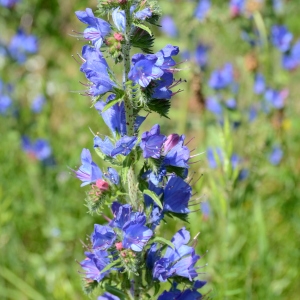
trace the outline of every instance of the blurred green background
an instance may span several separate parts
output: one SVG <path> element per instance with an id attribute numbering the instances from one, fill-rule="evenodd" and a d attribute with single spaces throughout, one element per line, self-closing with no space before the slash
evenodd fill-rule
<path id="1" fill-rule="evenodd" d="M 224 163 L 216 168 L 210 168 L 205 154 L 200 156 L 200 162 L 191 166 L 197 176 L 204 174 L 193 188 L 211 206 L 209 215 L 199 211 L 191 214 L 188 226 L 194 236 L 199 232 L 197 251 L 205 255 L 201 261 L 203 266 L 208 263 L 200 277 L 209 281 L 205 290 L 212 299 L 298 299 L 300 294 L 299 276 L 300 264 L 300 184 L 300 117 L 299 92 L 300 70 L 289 72 L 281 68 L 280 55 L 270 44 L 260 48 L 252 48 L 240 38 L 241 28 L 250 21 L 245 17 L 230 19 L 228 1 L 214 1 L 207 19 L 201 23 L 193 17 L 197 1 L 166 1 L 160 1 L 162 13 L 173 17 L 178 29 L 177 37 L 168 37 L 154 28 L 157 38 L 154 50 L 159 50 L 168 43 L 177 45 L 183 50 L 194 51 L 199 40 L 209 46 L 209 64 L 205 71 L 201 71 L 193 62 L 179 65 L 183 69 L 178 76 L 188 81 L 180 87 L 185 90 L 175 96 L 169 120 L 160 118 L 164 134 L 185 133 L 188 139 L 195 137 L 188 147 L 197 149 L 194 153 L 204 152 L 209 147 L 221 147 L 224 152 Z M 82 261 L 84 250 L 81 243 L 91 233 L 94 223 L 103 223 L 103 217 L 87 215 L 84 205 L 85 191 L 69 169 L 79 167 L 82 147 L 92 150 L 93 142 L 90 130 L 108 134 L 108 130 L 95 109 L 90 109 L 90 98 L 78 95 L 83 88 L 79 81 L 86 82 L 79 70 L 79 64 L 70 56 L 80 52 L 85 41 L 72 37 L 72 30 L 81 31 L 85 28 L 75 17 L 74 11 L 83 10 L 87 7 L 96 8 L 96 1 L 60 1 L 22 0 L 12 8 L 0 7 L 0 39 L 2 44 L 7 44 L 19 27 L 39 38 L 39 52 L 30 56 L 22 66 L 8 58 L 0 57 L 0 79 L 14 86 L 12 95 L 14 111 L 0 115 L 1 136 L 0 163 L 0 299 L 36 300 L 45 299 L 86 299 L 81 287 L 80 267 L 75 260 Z M 206 111 L 203 99 L 212 92 L 207 84 L 211 71 L 222 66 L 226 61 L 233 64 L 239 88 L 237 98 L 238 110 L 225 112 L 225 125 L 221 126 L 212 113 Z M 261 100 L 253 93 L 253 69 L 249 68 L 249 59 L 254 61 L 274 88 L 289 88 L 289 94 L 285 109 L 268 113 L 259 112 L 255 122 L 248 122 L 244 111 Z M 254 13 L 268 31 L 272 24 L 285 24 L 297 39 L 300 35 L 300 1 L 286 1 L 283 12 L 278 15 L 272 14 L 269 7 L 260 7 Z M 54 164 L 43 164 L 25 153 L 21 146 L 21 138 L 24 134 L 33 139 L 43 138 L 48 140 L 52 148 Z M 230 165 L 230 157 L 234 152 L 243 158 L 242 167 L 248 169 L 248 178 L 238 181 L 237 173 Z M 278 165 L 273 165 L 267 160 L 273 144 L 281 144 L 284 156 Z M 159 229 L 161 235 L 169 239 L 183 225 L 171 220 Z M 33 98 L 40 93 L 46 97 L 46 103 L 39 115 L 32 113 L 30 107 Z M 142 126 L 142 131 L 157 122 L 158 116 L 153 113 Z M 236 130 L 229 124 L 237 120 L 240 124 Z"/>

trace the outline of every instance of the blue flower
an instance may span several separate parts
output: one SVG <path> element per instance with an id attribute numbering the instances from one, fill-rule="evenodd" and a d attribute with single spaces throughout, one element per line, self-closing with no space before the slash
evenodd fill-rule
<path id="1" fill-rule="evenodd" d="M 249 122 L 252 122 L 256 119 L 257 115 L 257 108 L 255 106 L 251 106 L 248 113 L 248 118 Z"/>
<path id="2" fill-rule="evenodd" d="M 164 255 L 160 258 L 154 262 L 153 271 L 153 278 L 163 282 L 167 281 L 168 278 L 174 276 L 179 276 L 188 278 L 191 282 L 198 274 L 195 268 L 195 263 L 199 260 L 200 256 L 196 255 L 194 248 L 186 245 L 190 239 L 190 234 L 183 226 L 174 236 L 171 241 L 174 245 L 174 249 L 168 246 L 166 251 Z"/>
<path id="3" fill-rule="evenodd" d="M 80 186 L 84 186 L 91 183 L 96 182 L 97 179 L 101 179 L 102 177 L 102 172 L 98 166 L 92 161 L 91 152 L 87 149 L 83 149 L 81 154 L 81 158 L 82 164 L 78 170 L 73 172 L 77 175 L 75 176 L 83 182 Z"/>
<path id="4" fill-rule="evenodd" d="M 147 220 L 145 214 L 137 212 L 133 212 L 131 206 L 127 204 L 121 206 L 118 202 L 114 202 L 112 206 L 113 213 L 115 217 L 110 224 L 110 226 L 118 228 L 122 230 L 122 247 L 138 252 L 142 251 L 143 248 L 152 236 L 153 234 L 152 230 L 145 226 Z"/>
<path id="5" fill-rule="evenodd" d="M 236 109 L 237 108 L 237 104 L 235 99 L 233 98 L 229 98 L 231 99 L 227 99 L 225 103 L 226 107 L 232 110 Z"/>
<path id="6" fill-rule="evenodd" d="M 102 272 L 102 270 L 110 263 L 110 259 L 108 258 L 108 254 L 106 251 L 98 250 L 93 253 L 87 252 L 85 252 L 86 257 L 87 258 L 80 263 L 81 266 L 85 271 L 86 280 L 87 279 L 95 280 L 99 282 L 113 269 L 106 270 L 108 271 Z"/>
<path id="7" fill-rule="evenodd" d="M 207 64 L 208 60 L 208 53 L 209 47 L 203 44 L 199 43 L 196 48 L 195 53 L 195 60 L 198 65 L 203 69 Z"/>
<path id="8" fill-rule="evenodd" d="M 286 98 L 288 97 L 289 91 L 286 89 L 285 89 L 281 91 L 277 91 L 269 88 L 265 93 L 264 97 L 268 104 L 277 109 L 280 109 L 284 107 Z"/>
<path id="9" fill-rule="evenodd" d="M 233 66 L 229 63 L 227 63 L 220 69 L 213 71 L 210 77 L 209 82 L 209 86 L 212 88 L 217 90 L 225 88 L 233 82 Z"/>
<path id="10" fill-rule="evenodd" d="M 196 291 L 199 289 L 203 287 L 206 283 L 206 281 L 197 281 L 199 280 L 195 281 L 192 287 L 188 289 L 181 291 L 177 288 L 177 284 L 173 284 L 172 289 L 171 287 L 170 291 L 165 291 L 159 296 L 157 300 L 197 300 L 202 299 L 202 294 Z"/>
<path id="11" fill-rule="evenodd" d="M 168 44 L 162 49 L 156 53 L 155 54 L 156 57 L 158 58 L 155 64 L 165 71 L 167 71 L 172 67 L 176 65 L 176 63 L 173 59 L 172 56 L 176 56 L 179 52 L 179 47 Z"/>
<path id="12" fill-rule="evenodd" d="M 107 172 L 108 173 L 104 173 L 104 176 L 108 179 L 109 179 L 110 182 L 116 185 L 118 185 L 120 181 L 120 178 L 118 173 L 114 168 L 108 167 Z"/>
<path id="13" fill-rule="evenodd" d="M 208 202 L 206 201 L 200 203 L 202 214 L 203 212 L 203 216 L 205 219 L 209 219 L 208 218 L 210 214 L 210 206 Z"/>
<path id="14" fill-rule="evenodd" d="M 34 142 L 31 142 L 29 138 L 26 136 L 22 136 L 22 147 L 25 152 L 31 156 L 41 161 L 44 161 L 50 157 L 52 153 L 52 152 L 51 148 L 47 140 L 42 139 L 38 139 Z"/>
<path id="15" fill-rule="evenodd" d="M 207 157 L 208 163 L 210 168 L 214 169 L 218 167 L 218 163 L 223 163 L 223 154 L 221 149 L 219 148 L 214 148 L 216 149 L 210 148 L 208 148 L 207 151 Z"/>
<path id="16" fill-rule="evenodd" d="M 148 158 L 152 157 L 157 159 L 160 158 L 161 150 L 163 144 L 166 138 L 165 136 L 160 134 L 160 126 L 157 124 L 152 127 L 150 131 L 145 132 L 142 134 L 140 146 L 143 151 L 143 156 L 144 158 Z"/>
<path id="17" fill-rule="evenodd" d="M 154 91 L 152 95 L 152 98 L 157 99 L 171 99 L 171 98 L 173 94 L 171 90 L 169 88 L 173 83 L 173 74 L 168 72 L 165 72 L 160 79 L 155 81 L 155 86 Z"/>
<path id="18" fill-rule="evenodd" d="M 279 13 L 283 11 L 284 5 L 283 0 L 275 0 L 271 1 L 273 2 L 273 8 L 276 13 Z"/>
<path id="19" fill-rule="evenodd" d="M 103 154 L 108 155 L 106 156 L 111 156 L 111 152 L 113 151 L 114 147 L 113 143 L 112 143 L 108 137 L 105 137 L 103 141 L 99 136 L 95 136 L 94 139 L 94 148 L 99 148 Z"/>
<path id="20" fill-rule="evenodd" d="M 125 11 L 118 8 L 117 8 L 113 10 L 112 14 L 112 18 L 115 25 L 118 30 L 122 32 L 125 32 L 126 24 L 126 18 Z"/>
<path id="21" fill-rule="evenodd" d="M 149 9 L 148 7 L 144 9 L 135 13 L 135 17 L 140 20 L 144 21 L 147 18 L 152 16 L 152 11 L 151 13 L 150 7 Z"/>
<path id="22" fill-rule="evenodd" d="M 161 31 L 167 35 L 174 38 L 175 36 L 176 38 L 178 31 L 177 33 L 177 28 L 175 23 L 172 17 L 170 16 L 163 16 L 161 20 Z"/>
<path id="23" fill-rule="evenodd" d="M 19 29 L 17 33 L 12 39 L 8 48 L 9 50 L 10 55 L 15 59 L 21 64 L 25 62 L 26 59 L 28 54 L 33 54 L 37 52 L 38 50 L 38 41 L 36 37 L 32 35 L 28 35 L 21 29 Z"/>
<path id="24" fill-rule="evenodd" d="M 83 35 L 86 40 L 88 40 L 92 41 L 93 45 L 98 49 L 102 46 L 104 38 L 108 35 L 111 30 L 109 23 L 101 19 L 94 16 L 93 12 L 90 8 L 86 8 L 86 11 L 76 11 L 75 13 L 78 19 L 82 22 L 88 25 L 88 27 L 84 30 Z"/>
<path id="25" fill-rule="evenodd" d="M 276 48 L 282 52 L 285 52 L 290 49 L 290 43 L 291 43 L 293 38 L 293 34 L 289 32 L 285 26 L 281 25 L 273 25 L 271 29 L 271 40 L 273 44 Z"/>
<path id="26" fill-rule="evenodd" d="M 5 7 L 12 8 L 15 4 L 19 2 L 21 0 L 0 0 L 0 5 Z"/>
<path id="27" fill-rule="evenodd" d="M 12 102 L 11 98 L 7 95 L 1 95 L 0 93 L 0 114 L 5 114 L 12 104 Z M 1 93 L 1 89 L 0 91 Z"/>
<path id="28" fill-rule="evenodd" d="M 206 105 L 206 109 L 211 112 L 217 116 L 221 116 L 223 112 L 223 108 L 219 101 L 218 101 L 216 97 L 207 97 L 205 105 Z"/>
<path id="29" fill-rule="evenodd" d="M 283 155 L 283 151 L 280 146 L 277 145 L 272 148 L 272 152 L 270 153 L 269 158 L 270 163 L 276 166 L 277 165 L 281 162 Z"/>
<path id="30" fill-rule="evenodd" d="M 124 233 L 124 235 L 122 243 L 124 248 L 129 248 L 133 250 L 134 251 L 138 252 L 142 251 L 145 245 L 153 235 L 153 231 L 146 226 L 145 227 L 146 222 L 146 218 L 145 214 L 141 213 L 136 213 L 132 219 L 124 225 L 122 229 Z"/>
<path id="31" fill-rule="evenodd" d="M 192 192 L 192 190 L 191 186 L 187 183 L 180 177 L 175 176 L 171 176 L 168 181 L 164 189 L 163 206 L 163 211 L 166 212 L 168 211 L 176 213 L 189 213 L 190 211 L 188 208 L 188 203 L 192 195 L 191 190 Z"/>
<path id="32" fill-rule="evenodd" d="M 133 136 L 126 136 L 126 135 L 124 136 L 116 142 L 115 148 L 112 150 L 111 155 L 112 156 L 114 156 L 118 154 L 122 154 L 123 156 L 127 156 L 135 145 L 137 140 L 137 137 Z"/>
<path id="33" fill-rule="evenodd" d="M 106 250 L 112 246 L 116 238 L 116 235 L 112 228 L 108 226 L 104 226 L 96 224 L 94 226 L 94 231 L 91 236 L 92 246 L 93 249 L 100 250 Z"/>
<path id="34" fill-rule="evenodd" d="M 232 17 L 235 17 L 243 13 L 245 8 L 245 0 L 230 0 L 230 13 Z"/>
<path id="35" fill-rule="evenodd" d="M 203 21 L 207 15 L 211 5 L 210 0 L 199 0 L 197 7 L 196 6 L 195 16 L 198 20 Z"/>
<path id="36" fill-rule="evenodd" d="M 40 113 L 41 112 L 46 100 L 44 96 L 40 95 L 36 97 L 31 104 L 31 108 L 32 112 L 36 113 Z"/>
<path id="37" fill-rule="evenodd" d="M 189 166 L 187 163 L 190 157 L 190 151 L 187 146 L 183 145 L 185 137 L 183 134 L 180 138 L 179 142 L 165 155 L 163 163 L 166 166 L 172 166 L 184 168 L 189 168 Z"/>
<path id="38" fill-rule="evenodd" d="M 110 78 L 108 72 L 109 68 L 107 63 L 100 51 L 95 48 L 88 45 L 85 45 L 82 49 L 82 56 L 85 61 L 82 65 L 80 69 L 81 72 L 85 73 L 86 78 L 92 83 L 89 90 L 89 94 L 92 96 L 97 96 L 105 93 L 112 90 L 115 84 Z"/>
<path id="39" fill-rule="evenodd" d="M 293 70 L 297 68 L 300 64 L 300 40 L 298 40 L 293 46 L 290 51 L 289 53 L 284 53 L 282 57 L 282 67 L 288 70 Z"/>
<path id="40" fill-rule="evenodd" d="M 158 59 L 156 55 L 151 55 L 135 54 L 132 58 L 132 64 L 128 77 L 131 80 L 135 83 L 137 83 L 143 87 L 147 87 L 151 81 L 151 80 L 160 78 L 164 73 L 164 71 L 160 68 L 156 66 L 156 63 Z"/>
<path id="41" fill-rule="evenodd" d="M 254 89 L 254 93 L 258 95 L 262 94 L 263 93 L 264 93 L 266 87 L 265 83 L 265 79 L 263 75 L 261 73 L 257 73 L 255 76 Z"/>

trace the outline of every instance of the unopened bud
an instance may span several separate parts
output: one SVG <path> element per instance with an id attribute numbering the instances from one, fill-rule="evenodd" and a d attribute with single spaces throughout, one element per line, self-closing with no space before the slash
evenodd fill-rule
<path id="1" fill-rule="evenodd" d="M 98 179 L 96 182 L 96 186 L 102 191 L 108 191 L 109 189 L 109 184 L 105 181 L 101 179 Z"/>
<path id="2" fill-rule="evenodd" d="M 122 242 L 117 242 L 115 245 L 117 250 L 119 251 L 123 249 L 123 247 Z"/>
<path id="3" fill-rule="evenodd" d="M 122 34 L 117 32 L 115 33 L 114 34 L 114 38 L 118 41 L 123 41 L 123 39 L 124 39 Z"/>

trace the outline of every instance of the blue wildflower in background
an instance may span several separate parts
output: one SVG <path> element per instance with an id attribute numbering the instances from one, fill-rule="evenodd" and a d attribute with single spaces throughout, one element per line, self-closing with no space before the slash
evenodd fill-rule
<path id="1" fill-rule="evenodd" d="M 275 108 L 276 109 L 282 109 L 285 105 L 286 98 L 288 97 L 289 93 L 290 92 L 286 89 L 279 91 L 269 88 L 265 93 L 264 98 L 265 96 L 265 99 L 270 106 Z"/>
<path id="2" fill-rule="evenodd" d="M 199 1 L 196 8 L 195 12 L 195 16 L 198 20 L 203 21 L 206 17 L 208 13 L 211 6 L 211 4 L 210 0 L 199 0 Z"/>
<path id="3" fill-rule="evenodd" d="M 25 33 L 22 29 L 19 29 L 17 33 L 12 38 L 10 43 L 8 47 L 9 53 L 13 59 L 17 60 L 17 62 L 21 64 L 24 63 L 27 58 L 28 53 L 29 54 L 35 54 L 38 50 L 38 42 L 37 38 L 33 35 L 29 35 Z"/>
<path id="4" fill-rule="evenodd" d="M 236 17 L 244 13 L 245 7 L 245 0 L 230 0 L 230 14 L 232 17 Z"/>
<path id="5" fill-rule="evenodd" d="M 264 92 L 266 88 L 265 80 L 264 76 L 260 73 L 258 73 L 255 75 L 254 88 L 254 93 L 258 95 L 259 95 L 263 93 L 264 93 Z"/>
<path id="6" fill-rule="evenodd" d="M 205 103 L 206 107 L 206 109 L 214 114 L 218 117 L 220 117 L 221 116 L 223 112 L 223 108 L 221 104 L 220 103 L 217 98 L 212 96 L 207 98 Z"/>
<path id="7" fill-rule="evenodd" d="M 45 104 L 46 100 L 44 96 L 40 95 L 36 97 L 35 97 L 31 104 L 31 108 L 32 112 L 36 113 L 40 113 L 42 110 Z"/>
<path id="8" fill-rule="evenodd" d="M 229 98 L 231 99 L 227 99 L 225 102 L 226 107 L 229 109 L 233 110 L 237 108 L 237 104 L 235 99 L 233 98 Z"/>
<path id="9" fill-rule="evenodd" d="M 283 155 L 283 151 L 279 145 L 277 145 L 272 148 L 272 152 L 269 155 L 269 162 L 274 165 L 276 166 L 277 165 L 281 162 Z"/>
<path id="10" fill-rule="evenodd" d="M 6 114 L 8 110 L 11 106 L 12 105 L 12 101 L 10 95 L 9 95 L 12 89 L 12 87 L 11 86 L 6 84 L 0 79 L 0 114 L 4 115 L 5 114 Z"/>
<path id="11" fill-rule="evenodd" d="M 217 90 L 223 89 L 225 88 L 233 82 L 233 68 L 232 64 L 228 63 L 221 68 L 212 72 L 209 81 L 209 86 L 214 89 Z"/>
<path id="12" fill-rule="evenodd" d="M 300 40 L 298 40 L 292 47 L 289 52 L 283 54 L 282 57 L 282 67 L 290 71 L 296 69 L 300 64 Z"/>
<path id="13" fill-rule="evenodd" d="M 198 66 L 199 66 L 203 69 L 205 68 L 208 62 L 208 54 L 209 48 L 208 46 L 201 43 L 199 43 L 196 48 L 194 54 L 195 60 Z"/>
<path id="14" fill-rule="evenodd" d="M 293 34 L 289 32 L 287 28 L 283 25 L 273 25 L 271 29 L 271 40 L 273 44 L 276 48 L 282 52 L 285 52 L 289 50 L 290 49 L 290 45 L 292 41 L 293 38 Z"/>
<path id="15" fill-rule="evenodd" d="M 12 8 L 15 4 L 19 2 L 21 0 L 0 0 L 0 6 L 9 7 L 7 8 Z"/>
<path id="16" fill-rule="evenodd" d="M 43 161 L 47 159 L 51 156 L 52 152 L 49 142 L 43 139 L 38 139 L 34 142 L 33 142 L 26 136 L 22 136 L 22 149 L 31 157 L 38 160 Z"/>
<path id="17" fill-rule="evenodd" d="M 161 31 L 167 35 L 173 38 L 177 36 L 178 33 L 176 25 L 173 18 L 170 16 L 163 16 L 161 19 Z"/>
<path id="18" fill-rule="evenodd" d="M 213 148 L 209 147 L 206 152 L 207 156 L 208 163 L 210 168 L 214 169 L 218 167 L 218 163 L 220 163 L 222 164 L 224 159 L 223 156 L 222 150 L 219 148 Z"/>

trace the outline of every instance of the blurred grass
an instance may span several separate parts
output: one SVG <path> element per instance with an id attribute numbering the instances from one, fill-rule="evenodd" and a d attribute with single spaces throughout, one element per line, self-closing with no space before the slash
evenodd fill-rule
<path id="1" fill-rule="evenodd" d="M 1 70 L 1 78 L 17 81 L 15 100 L 19 108 L 18 118 L 0 116 L 1 136 L 0 159 L 0 298 L 9 300 L 20 299 L 86 299 L 81 290 L 80 268 L 75 261 L 83 259 L 83 250 L 80 240 L 85 240 L 92 230 L 93 224 L 104 222 L 100 216 L 87 216 L 84 204 L 84 191 L 67 167 L 74 168 L 80 164 L 80 152 L 83 147 L 92 149 L 92 136 L 89 130 L 109 133 L 95 110 L 89 108 L 90 103 L 88 99 L 70 91 L 83 89 L 77 81 L 85 79 L 70 55 L 80 51 L 83 42 L 68 36 L 74 31 L 84 27 L 75 20 L 74 11 L 95 6 L 95 1 L 69 1 L 65 2 L 32 0 L 21 2 L 13 12 L 0 8 L 4 15 L 0 22 L 0 29 L 4 34 L 2 38 L 8 40 L 22 21 L 25 14 L 32 16 L 33 22 L 27 29 L 40 37 L 40 52 L 23 67 L 13 65 Z M 207 290 L 213 299 L 298 299 L 300 292 L 299 284 L 300 196 L 299 176 L 300 164 L 299 151 L 300 135 L 299 104 L 298 100 L 300 71 L 288 74 L 280 70 L 275 52 L 269 51 L 262 55 L 262 62 L 269 61 L 268 79 L 278 85 L 290 87 L 290 97 L 284 114 L 288 125 L 285 129 L 274 129 L 271 119 L 262 114 L 252 125 L 243 122 L 239 130 L 225 133 L 208 112 L 203 113 L 197 104 L 192 102 L 192 67 L 185 67 L 180 76 L 188 79 L 184 92 L 175 97 L 170 117 L 171 121 L 161 120 L 164 133 L 186 133 L 188 138 L 195 137 L 190 146 L 200 152 L 205 151 L 207 146 L 221 145 L 244 156 L 250 172 L 248 180 L 237 184 L 223 168 L 212 170 L 208 168 L 205 156 L 192 168 L 199 174 L 205 174 L 194 187 L 199 194 L 208 199 L 212 210 L 208 219 L 202 218 L 201 212 L 191 214 L 189 226 L 194 237 L 200 231 L 197 248 L 199 253 L 206 254 L 201 261 L 203 266 L 208 263 L 201 278 L 210 280 Z M 182 24 L 180 37 L 176 40 L 159 35 L 155 50 L 162 48 L 167 43 L 173 43 L 185 48 L 193 49 L 198 39 L 211 45 L 210 70 L 232 60 L 236 68 L 241 86 L 238 101 L 242 107 L 254 102 L 251 77 L 244 65 L 244 57 L 250 49 L 239 40 L 239 23 L 230 21 L 224 16 L 225 4 L 216 7 L 211 22 L 202 24 L 195 21 L 188 23 L 184 16 L 192 14 L 193 6 L 177 0 L 175 7 L 171 1 L 161 1 L 163 12 L 175 16 L 178 24 Z M 20 136 L 25 133 L 33 137 L 44 137 L 50 139 L 56 162 L 55 166 L 45 167 L 22 152 L 20 144 Z M 279 140 L 284 146 L 284 158 L 279 166 L 271 166 L 267 159 L 266 140 L 274 141 Z M 299 9 L 295 3 L 288 3 L 286 13 L 281 19 L 296 36 L 300 36 Z M 42 114 L 33 117 L 28 107 L 33 93 L 42 90 L 47 96 L 47 104 Z M 159 229 L 162 236 L 169 238 L 183 225 L 173 220 L 168 220 L 168 224 Z M 142 131 L 158 121 L 154 114 L 143 124 Z M 207 76 L 203 75 L 203 92 L 208 95 Z M 187 31 L 187 25 L 194 29 Z"/>

